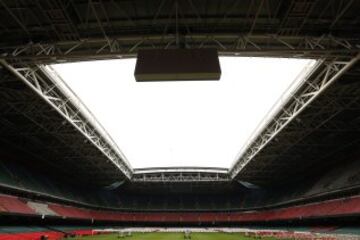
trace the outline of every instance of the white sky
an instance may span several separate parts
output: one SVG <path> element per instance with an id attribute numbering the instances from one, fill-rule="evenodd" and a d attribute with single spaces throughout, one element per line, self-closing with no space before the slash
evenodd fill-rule
<path id="1" fill-rule="evenodd" d="M 96 117 L 115 141 L 128 160 L 134 168 L 155 167 L 189 166 L 212 167 L 230 167 L 245 142 L 270 108 L 301 71 L 310 60 L 258 58 L 225 57 L 220 59 L 222 74 L 221 81 L 178 82 L 136 82 L 133 75 L 135 64 L 135 59 L 101 61 L 61 64 L 53 65 L 53 67 Z"/>

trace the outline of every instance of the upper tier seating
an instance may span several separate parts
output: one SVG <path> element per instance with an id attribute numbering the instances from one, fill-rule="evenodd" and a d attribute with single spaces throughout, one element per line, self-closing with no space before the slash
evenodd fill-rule
<path id="1" fill-rule="evenodd" d="M 50 210 L 56 213 L 60 216 L 71 218 L 84 219 L 91 219 L 93 218 L 88 211 L 74 207 L 58 205 L 59 204 L 50 204 L 48 205 Z"/>
<path id="2" fill-rule="evenodd" d="M 57 213 L 50 209 L 47 204 L 35 202 L 29 201 L 28 200 L 27 204 L 30 208 L 34 210 L 37 214 L 44 215 L 57 216 Z"/>
<path id="3" fill-rule="evenodd" d="M 21 200 L 16 197 L 14 197 L 6 195 L 0 195 L 0 210 L 4 212 L 14 213 L 27 214 L 33 215 L 37 213 L 27 205 L 26 202 Z"/>

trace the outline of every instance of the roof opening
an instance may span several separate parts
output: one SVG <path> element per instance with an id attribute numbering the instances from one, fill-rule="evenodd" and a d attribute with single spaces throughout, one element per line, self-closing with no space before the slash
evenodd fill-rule
<path id="1" fill-rule="evenodd" d="M 222 81 L 161 82 L 136 82 L 134 78 L 135 59 L 130 59 L 84 62 L 51 65 L 59 75 L 91 111 L 118 145 L 133 168 L 189 166 L 204 167 L 218 167 L 229 168 L 240 150 L 254 130 L 282 94 L 301 83 L 302 78 L 296 77 L 315 64 L 315 60 L 301 59 L 249 58 L 242 57 L 221 57 Z"/>

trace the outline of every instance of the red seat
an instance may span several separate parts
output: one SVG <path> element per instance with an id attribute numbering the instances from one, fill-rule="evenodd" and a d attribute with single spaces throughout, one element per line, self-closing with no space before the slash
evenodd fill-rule
<path id="1" fill-rule="evenodd" d="M 5 195 L 0 195 L 0 204 L 1 208 L 0 210 L 3 211 L 12 213 L 31 214 L 36 214 L 36 212 L 32 209 L 25 203 L 16 197 Z"/>

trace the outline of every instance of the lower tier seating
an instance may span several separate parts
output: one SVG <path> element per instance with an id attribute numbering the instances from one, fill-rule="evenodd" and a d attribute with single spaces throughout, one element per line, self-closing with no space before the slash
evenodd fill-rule
<path id="1" fill-rule="evenodd" d="M 57 231 L 56 229 L 49 229 L 42 227 L 30 227 L 26 226 L 22 227 L 7 226 L 0 226 L 0 240 L 37 240 L 41 239 L 46 236 L 46 239 L 51 240 L 59 240 L 69 235 L 74 236 L 81 236 L 92 235 L 93 233 L 92 229 L 83 228 L 79 227 L 75 227 L 71 229 L 67 229 L 66 231 L 61 230 Z"/>
<path id="2" fill-rule="evenodd" d="M 31 201 L 29 201 L 12 196 L 4 195 L 0 195 L 0 214 L 16 214 L 48 216 L 75 219 L 84 219 L 100 221 L 138 222 L 178 222 L 205 223 L 228 222 L 256 222 L 301 219 L 314 218 L 334 217 L 352 215 L 356 216 L 360 214 L 360 196 L 331 200 L 315 203 L 291 207 L 268 210 L 244 212 L 172 212 L 126 212 L 98 210 L 93 210 L 82 208 L 51 203 L 35 204 Z M 44 208 L 46 205 L 46 210 L 36 211 L 28 206 Z"/>

